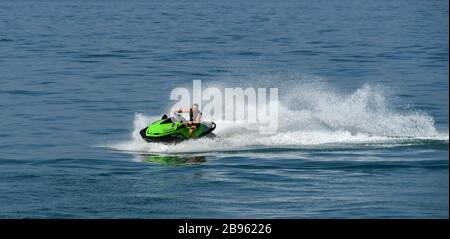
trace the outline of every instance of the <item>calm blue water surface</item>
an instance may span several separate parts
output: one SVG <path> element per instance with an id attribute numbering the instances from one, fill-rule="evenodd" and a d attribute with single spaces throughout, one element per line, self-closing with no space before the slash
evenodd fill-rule
<path id="1" fill-rule="evenodd" d="M 0 1 L 0 218 L 7 218 L 281 218 L 448 218 L 449 201 L 448 140 L 448 66 L 449 62 L 448 1 L 199 1 Z M 218 123 L 219 140 L 171 146 L 147 145 L 134 136 L 140 121 L 147 122 L 168 110 L 170 90 L 180 86 L 190 86 L 193 79 L 235 87 L 261 85 L 280 87 L 279 94 L 290 110 L 281 114 L 290 122 L 276 136 L 245 137 Z M 288 95 L 288 88 L 303 89 L 317 80 L 325 87 Z"/>

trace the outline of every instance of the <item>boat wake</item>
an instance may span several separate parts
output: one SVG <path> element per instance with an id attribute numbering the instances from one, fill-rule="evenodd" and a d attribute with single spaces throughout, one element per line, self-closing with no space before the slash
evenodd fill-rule
<path id="1" fill-rule="evenodd" d="M 145 127 L 151 122 L 159 119 L 161 115 L 151 116 L 136 112 L 134 122 L 134 129 L 130 139 L 125 141 L 107 145 L 107 147 L 117 150 L 145 153 L 190 153 L 207 152 L 287 150 L 324 149 L 341 149 L 371 147 L 390 147 L 427 144 L 431 143 L 448 144 L 449 137 L 447 133 L 438 132 L 435 127 L 433 118 L 424 112 L 409 108 L 401 110 L 395 109 L 390 105 L 381 88 L 370 85 L 365 85 L 353 92 L 347 93 L 339 93 L 319 82 L 309 82 L 292 87 L 291 83 L 288 89 L 280 89 L 279 106 L 279 124 L 278 131 L 274 134 L 267 135 L 261 134 L 250 125 L 245 122 L 228 121 L 215 119 L 217 127 L 214 133 L 220 137 L 213 139 L 200 139 L 184 142 L 174 145 L 168 145 L 156 143 L 147 143 L 139 136 L 139 130 Z"/>

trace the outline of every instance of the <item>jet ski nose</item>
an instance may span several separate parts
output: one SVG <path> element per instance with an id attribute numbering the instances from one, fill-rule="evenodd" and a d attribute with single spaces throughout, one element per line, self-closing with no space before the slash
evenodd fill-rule
<path id="1" fill-rule="evenodd" d="M 143 128 L 145 129 L 140 130 L 140 131 L 139 134 L 140 132 L 141 137 L 146 138 L 146 132 L 148 127 Z"/>

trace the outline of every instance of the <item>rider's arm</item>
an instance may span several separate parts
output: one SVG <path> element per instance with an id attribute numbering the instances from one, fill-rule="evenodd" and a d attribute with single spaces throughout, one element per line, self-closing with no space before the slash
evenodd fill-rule
<path id="1" fill-rule="evenodd" d="M 187 113 L 191 110 L 189 109 L 180 109 L 182 108 L 179 109 L 174 111 L 173 113 Z"/>

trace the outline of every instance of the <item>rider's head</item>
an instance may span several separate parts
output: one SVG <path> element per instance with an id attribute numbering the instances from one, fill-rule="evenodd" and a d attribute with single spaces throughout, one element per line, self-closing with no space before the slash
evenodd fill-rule
<path id="1" fill-rule="evenodd" d="M 193 111 L 196 111 L 194 112 L 198 111 L 198 107 L 199 107 L 197 103 L 194 103 L 192 107 Z"/>

